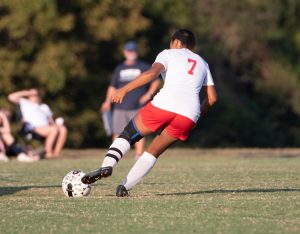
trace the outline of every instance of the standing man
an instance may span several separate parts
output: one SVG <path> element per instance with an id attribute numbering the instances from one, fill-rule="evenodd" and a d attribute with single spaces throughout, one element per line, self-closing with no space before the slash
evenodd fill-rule
<path id="1" fill-rule="evenodd" d="M 152 67 L 148 64 L 139 60 L 138 59 L 138 50 L 136 42 L 132 41 L 128 41 L 124 47 L 123 53 L 125 61 L 120 64 L 115 68 L 111 82 L 108 88 L 105 102 L 101 106 L 100 111 L 103 113 L 112 109 L 111 100 L 115 93 L 117 89 L 121 88 L 137 78 L 140 74 Z M 157 78 L 155 80 L 147 84 L 140 87 L 127 95 L 122 103 L 114 104 L 112 114 L 112 134 L 113 140 L 120 135 L 124 128 L 127 124 L 135 115 L 139 109 L 152 99 L 152 97 L 155 93 L 159 86 L 160 82 Z M 135 154 L 137 158 L 143 153 L 144 149 L 145 140 L 143 139 L 135 144 Z"/>

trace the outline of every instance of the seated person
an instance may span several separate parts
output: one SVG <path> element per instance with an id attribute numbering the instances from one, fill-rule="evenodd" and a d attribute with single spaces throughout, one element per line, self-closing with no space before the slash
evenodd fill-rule
<path id="1" fill-rule="evenodd" d="M 1 161 L 6 162 L 10 161 L 9 160 L 9 158 L 5 155 L 6 151 L 4 143 L 1 137 L 0 138 L 0 163 Z M 1 136 L 1 132 L 0 134 Z"/>
<path id="2" fill-rule="evenodd" d="M 64 145 L 66 140 L 67 134 L 67 128 L 63 125 L 63 121 L 56 121 L 55 123 L 52 117 L 52 113 L 48 105 L 42 103 L 40 95 L 36 89 L 32 89 L 28 90 L 24 90 L 11 93 L 8 98 L 12 103 L 19 104 L 24 124 L 24 128 L 28 131 L 33 131 L 40 136 L 45 138 L 45 144 L 46 158 L 57 157 L 59 156 Z"/>
<path id="3" fill-rule="evenodd" d="M 26 162 L 32 162 L 40 159 L 38 156 L 29 156 L 27 150 L 22 146 L 17 143 L 16 142 L 11 132 L 11 129 L 10 124 L 8 118 L 9 112 L 5 110 L 1 109 L 0 112 L 0 152 L 1 150 L 0 157 L 0 161 L 9 161 L 9 158 L 6 156 L 17 156 L 17 160 L 19 161 Z"/>

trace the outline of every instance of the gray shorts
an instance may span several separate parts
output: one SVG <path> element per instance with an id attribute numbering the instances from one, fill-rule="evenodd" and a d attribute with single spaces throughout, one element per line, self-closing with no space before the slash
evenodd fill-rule
<path id="1" fill-rule="evenodd" d="M 129 122 L 136 114 L 138 110 L 124 110 L 114 109 L 112 115 L 112 130 L 113 134 L 120 134 Z"/>

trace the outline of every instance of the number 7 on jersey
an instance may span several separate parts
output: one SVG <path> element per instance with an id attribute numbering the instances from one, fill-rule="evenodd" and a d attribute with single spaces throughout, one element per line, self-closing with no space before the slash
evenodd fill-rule
<path id="1" fill-rule="evenodd" d="M 197 61 L 192 59 L 188 58 L 188 63 L 192 63 L 192 65 L 189 71 L 188 70 L 188 74 L 193 75 L 194 73 L 193 74 L 196 65 L 197 63 Z"/>

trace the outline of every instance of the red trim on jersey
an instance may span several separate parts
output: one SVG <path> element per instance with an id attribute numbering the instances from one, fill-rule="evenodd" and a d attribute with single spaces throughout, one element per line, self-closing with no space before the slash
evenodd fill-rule
<path id="1" fill-rule="evenodd" d="M 169 135 L 175 138 L 182 140 L 182 141 L 187 139 L 189 135 L 191 130 L 196 126 L 195 122 L 188 118 L 179 114 L 161 109 L 153 106 L 150 102 L 139 111 L 143 124 L 149 129 L 154 132 L 158 131 L 162 127 L 166 129 Z"/>

